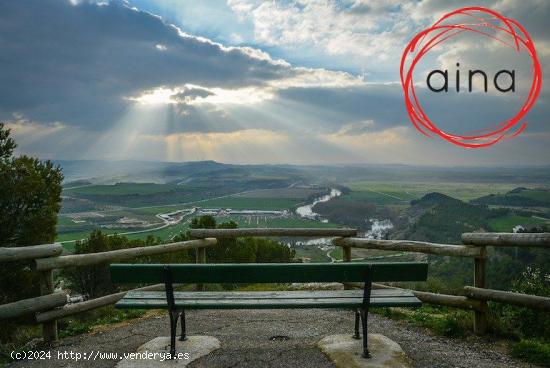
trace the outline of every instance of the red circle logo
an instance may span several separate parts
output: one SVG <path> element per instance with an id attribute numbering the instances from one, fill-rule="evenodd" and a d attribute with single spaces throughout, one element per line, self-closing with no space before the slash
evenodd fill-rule
<path id="1" fill-rule="evenodd" d="M 400 75 L 405 101 L 406 108 L 411 121 L 417 130 L 429 137 L 436 135 L 455 145 L 468 148 L 477 148 L 488 147 L 502 140 L 516 136 L 525 129 L 527 122 L 521 121 L 534 104 L 540 92 L 542 81 L 542 72 L 534 44 L 529 34 L 517 21 L 505 17 L 495 11 L 481 7 L 465 7 L 446 14 L 431 27 L 417 34 L 409 43 L 405 49 L 401 59 L 400 68 Z M 497 41 L 512 48 L 517 52 L 527 52 L 532 63 L 532 82 L 523 104 L 514 116 L 488 128 L 483 128 L 475 132 L 476 134 L 456 135 L 442 130 L 429 118 L 423 109 L 416 94 L 413 79 L 413 72 L 419 61 L 433 48 L 464 32 L 472 32 Z M 452 22 L 460 18 L 460 23 Z M 466 16 L 469 22 L 463 22 Z"/>

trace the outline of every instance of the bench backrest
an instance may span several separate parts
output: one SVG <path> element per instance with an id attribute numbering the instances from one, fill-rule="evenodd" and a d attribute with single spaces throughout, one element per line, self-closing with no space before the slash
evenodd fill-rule
<path id="1" fill-rule="evenodd" d="M 361 282 L 365 280 L 368 267 L 371 266 L 371 282 L 425 281 L 427 277 L 428 264 L 419 262 L 377 263 L 281 263 L 259 264 L 161 264 L 114 264 L 110 266 L 111 277 L 113 282 L 122 283 L 161 283 L 165 281 L 165 266 L 170 266 L 172 282 L 177 283 L 282 283 L 331 282 Z"/>

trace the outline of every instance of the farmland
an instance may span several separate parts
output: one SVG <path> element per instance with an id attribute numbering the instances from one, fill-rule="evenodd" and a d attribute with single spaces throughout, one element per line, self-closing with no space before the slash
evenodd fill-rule
<path id="1" fill-rule="evenodd" d="M 530 216 L 523 216 L 511 214 L 509 215 L 489 220 L 489 224 L 492 231 L 499 232 L 511 232 L 515 226 L 522 225 L 520 226 L 526 227 L 534 225 L 540 225 L 549 222 L 542 219 Z"/>
<path id="2" fill-rule="evenodd" d="M 150 235 L 166 241 L 187 230 L 192 218 L 203 213 L 211 213 L 219 223 L 233 221 L 240 227 L 327 227 L 348 226 L 355 227 L 369 236 L 413 236 L 439 233 L 432 228 L 434 219 L 428 221 L 423 208 L 410 204 L 430 193 L 437 192 L 460 201 L 436 207 L 437 217 L 463 223 L 465 229 L 482 229 L 496 231 L 510 231 L 515 225 L 536 226 L 547 224 L 549 193 L 537 171 L 528 171 L 514 178 L 514 182 L 506 181 L 507 173 L 496 173 L 496 179 L 492 180 L 488 172 L 463 170 L 452 172 L 422 170 L 416 171 L 410 168 L 353 168 L 226 165 L 210 162 L 171 166 L 167 164 L 155 175 L 147 174 L 148 181 L 99 183 L 89 180 L 69 184 L 63 193 L 64 198 L 62 211 L 58 223 L 58 241 L 63 241 L 69 250 L 72 246 L 70 241 L 84 238 L 96 227 L 108 234 L 119 233 L 131 238 L 144 238 Z M 307 204 L 327 193 L 330 188 L 342 188 L 343 194 L 326 202 L 316 204 L 312 210 L 322 216 L 309 218 L 301 217 L 294 212 L 297 207 Z M 327 260 L 327 253 L 314 246 L 303 246 L 297 251 L 309 259 Z M 161 217 L 183 210 L 188 213 L 174 222 Z M 463 221 L 455 216 L 470 212 L 470 221 Z M 517 207 L 524 202 L 538 207 Z M 407 228 L 413 221 L 416 225 L 414 232 Z M 518 178 L 533 179 L 533 184 L 527 181 L 519 182 Z M 341 256 L 335 250 L 330 254 L 337 259 Z M 449 232 L 446 236 L 452 238 L 455 232 Z M 513 207 L 505 204 L 513 199 Z M 341 183 L 335 178 L 346 178 Z M 376 231 L 371 231 L 372 226 L 378 227 Z M 491 211 L 482 208 L 496 208 Z"/>
<path id="3" fill-rule="evenodd" d="M 412 199 L 417 199 L 430 192 L 437 192 L 465 201 L 491 194 L 503 194 L 520 185 L 513 183 L 489 183 L 455 182 L 439 182 L 435 181 L 417 182 L 400 182 L 355 182 L 346 184 L 351 190 L 367 197 L 371 197 L 375 200 L 381 203 L 389 203 L 399 201 L 409 201 Z"/>
<path id="4" fill-rule="evenodd" d="M 158 215 L 194 208 L 210 209 L 259 210 L 280 211 L 289 210 L 325 192 L 327 188 L 307 187 L 293 187 L 270 189 L 259 189 L 217 196 L 217 192 L 205 190 L 199 194 L 199 198 L 185 203 L 166 203 L 164 196 L 177 200 L 180 198 L 177 193 L 182 191 L 183 186 L 174 184 L 134 183 L 121 183 L 112 185 L 89 185 L 70 188 L 63 193 L 72 199 L 84 200 L 93 205 L 98 201 L 104 204 L 106 209 L 94 210 L 94 206 L 84 212 L 73 211 L 60 216 L 58 223 L 58 241 L 67 242 L 84 238 L 95 228 L 99 228 L 107 234 L 115 233 L 124 234 L 130 238 L 143 238 L 151 235 L 165 240 L 170 239 L 188 229 L 190 218 L 185 218 L 180 222 L 173 224 L 167 224 Z M 273 215 L 224 215 L 215 217 L 219 222 L 234 221 L 242 227 L 317 227 L 336 226 L 332 224 L 327 224 L 312 220 L 303 219 L 289 212 L 285 217 Z M 134 207 L 136 203 L 154 203 L 159 195 L 163 196 L 160 204 Z M 107 203 L 107 197 L 114 198 L 113 203 Z M 208 195 L 214 195 L 209 199 L 202 199 Z"/>

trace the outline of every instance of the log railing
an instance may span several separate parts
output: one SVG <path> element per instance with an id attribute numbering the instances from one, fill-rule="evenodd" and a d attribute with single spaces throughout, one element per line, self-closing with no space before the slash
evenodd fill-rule
<path id="1" fill-rule="evenodd" d="M 61 244 L 53 244 L 14 248 L 0 248 L 0 262 L 27 260 L 32 260 L 32 270 L 40 273 L 40 282 L 41 296 L 11 303 L 0 306 L 0 319 L 12 318 L 27 314 L 34 314 L 37 322 L 43 324 L 44 341 L 57 341 L 57 320 L 75 314 L 116 303 L 127 292 L 121 292 L 74 304 L 67 304 L 67 297 L 64 293 L 54 292 L 53 271 L 58 268 L 104 264 L 142 256 L 149 256 L 181 251 L 188 249 L 196 249 L 196 263 L 206 263 L 206 248 L 217 245 L 217 239 L 258 236 L 265 237 L 331 237 L 334 245 L 343 248 L 343 262 L 352 262 L 352 248 L 373 249 L 391 251 L 413 252 L 443 256 L 466 257 L 473 259 L 474 285 L 464 287 L 465 295 L 449 295 L 413 290 L 414 294 L 424 303 L 448 306 L 470 310 L 475 313 L 474 332 L 478 334 L 485 334 L 487 329 L 487 302 L 490 301 L 550 311 L 550 298 L 496 290 L 486 289 L 485 273 L 487 253 L 486 246 L 510 246 L 550 248 L 550 233 L 526 234 L 494 233 L 468 233 L 462 234 L 463 245 L 452 245 L 402 240 L 381 240 L 358 238 L 356 229 L 288 228 L 263 228 L 259 229 L 191 229 L 190 233 L 194 240 L 146 247 L 132 248 L 99 253 L 72 255 L 61 255 L 62 249 Z M 147 290 L 162 290 L 163 285 L 151 285 L 140 289 Z M 373 287 L 386 288 L 393 286 L 377 284 Z M 345 288 L 361 286 L 346 283 Z M 202 285 L 197 285 L 197 290 L 202 290 Z"/>
<path id="2" fill-rule="evenodd" d="M 61 255 L 63 247 L 59 243 L 54 244 L 12 248 L 0 248 L 0 261 L 9 261 L 32 260 L 31 269 L 39 273 L 41 296 L 18 301 L 0 306 L 0 320 L 9 318 L 13 318 L 28 314 L 34 314 L 37 322 L 42 323 L 44 340 L 48 342 L 57 340 L 57 319 L 113 304 L 122 298 L 126 292 L 121 292 L 74 304 L 67 304 L 67 294 L 54 291 L 54 270 L 69 267 L 77 267 L 104 264 L 131 259 L 142 256 L 150 256 L 171 253 L 196 248 L 198 260 L 204 261 L 205 257 L 204 248 L 216 245 L 217 240 L 207 238 L 143 247 L 132 248 L 96 253 L 72 255 Z M 162 289 L 164 285 L 152 285 L 141 289 Z"/>
<path id="3" fill-rule="evenodd" d="M 488 313 L 487 302 L 491 301 L 511 304 L 523 307 L 550 310 L 550 298 L 538 296 L 486 289 L 486 261 L 487 257 L 486 246 L 509 246 L 550 248 L 550 233 L 466 233 L 462 234 L 463 245 L 454 245 L 415 241 L 401 240 L 383 240 L 360 238 L 356 237 L 356 230 L 350 229 L 328 229 L 324 232 L 320 229 L 211 229 L 207 230 L 197 229 L 191 231 L 191 235 L 196 238 L 221 238 L 251 236 L 333 236 L 332 244 L 343 248 L 343 262 L 352 262 L 351 248 L 373 249 L 391 251 L 413 252 L 443 256 L 466 257 L 473 259 L 474 285 L 465 287 L 465 295 L 449 295 L 413 290 L 414 294 L 424 303 L 440 305 L 470 310 L 474 311 L 474 332 L 481 335 L 486 333 L 488 325 Z M 345 288 L 361 286 L 359 285 L 345 284 Z M 386 285 L 375 285 L 375 287 L 391 287 Z"/>

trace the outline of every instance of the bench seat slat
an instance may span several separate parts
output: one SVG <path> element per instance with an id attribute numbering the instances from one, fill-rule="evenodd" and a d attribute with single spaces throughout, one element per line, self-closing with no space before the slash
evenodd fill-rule
<path id="1" fill-rule="evenodd" d="M 177 308 L 192 309 L 250 309 L 303 308 L 353 308 L 362 306 L 362 290 L 349 290 L 347 291 L 335 291 L 329 292 L 325 291 L 307 292 L 241 292 L 237 297 L 230 295 L 235 293 L 227 292 L 211 292 L 200 299 L 200 292 L 175 292 L 175 302 Z M 412 307 L 421 306 L 421 302 L 409 291 L 404 290 L 382 289 L 372 291 L 370 306 L 376 307 Z M 116 308 L 167 309 L 167 303 L 163 292 L 130 292 L 116 304 Z M 299 298 L 291 297 L 292 293 L 300 294 Z M 330 297 L 325 296 L 332 293 Z M 308 298 L 307 293 L 311 294 Z"/>
<path id="2" fill-rule="evenodd" d="M 360 290 L 325 290 L 323 291 L 280 291 L 248 292 L 239 291 L 231 292 L 175 292 L 174 294 L 176 299 L 263 299 L 267 298 L 276 299 L 295 299 L 328 298 L 353 298 L 362 297 L 364 291 Z M 126 294 L 125 298 L 130 299 L 165 299 L 165 291 L 131 291 Z M 414 295 L 409 290 L 397 289 L 374 289 L 371 295 L 372 298 L 386 296 L 391 297 L 410 296 Z"/>

